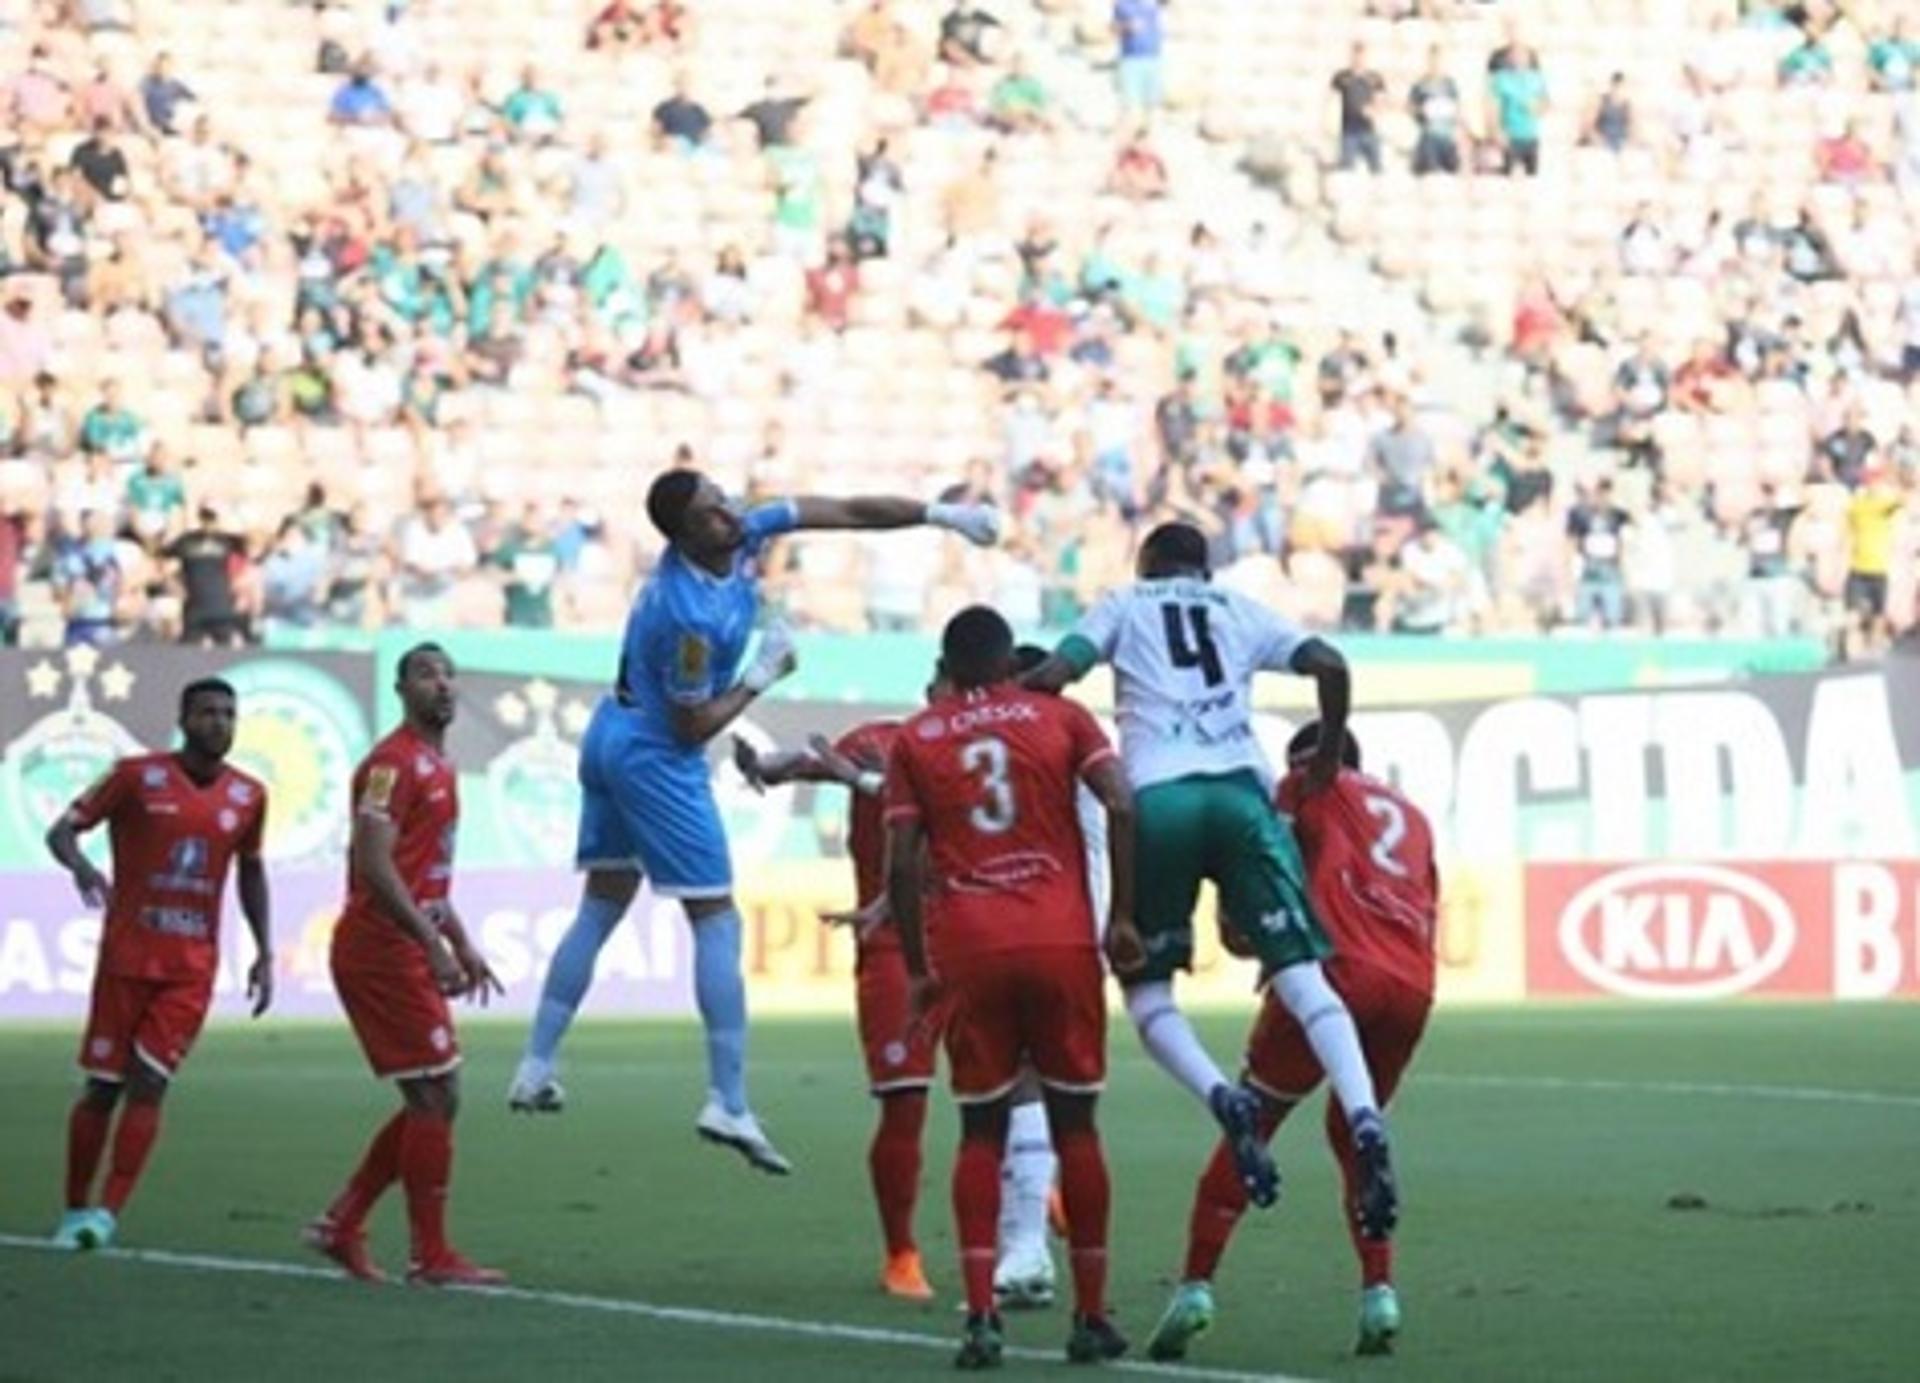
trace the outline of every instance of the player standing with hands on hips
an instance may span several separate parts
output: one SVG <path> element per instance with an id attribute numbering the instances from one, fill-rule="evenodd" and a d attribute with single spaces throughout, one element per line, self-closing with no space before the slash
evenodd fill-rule
<path id="1" fill-rule="evenodd" d="M 440 646 L 423 642 L 402 655 L 396 674 L 405 721 L 376 746 L 354 773 L 347 903 L 331 944 L 331 969 L 338 994 L 376 1076 L 397 1082 L 404 1104 L 376 1135 L 346 1187 L 325 1213 L 306 1228 L 306 1242 L 360 1280 L 379 1281 L 384 1276 L 367 1254 L 363 1223 L 378 1199 L 397 1179 L 404 1188 L 412 1243 L 408 1281 L 428 1285 L 487 1286 L 505 1283 L 503 1272 L 474 1265 L 450 1246 L 445 1233 L 461 1055 L 447 999 L 465 995 L 484 1003 L 503 988 L 469 937 L 449 899 L 459 807 L 457 771 L 445 755 L 445 734 L 455 715 L 455 668 Z"/>
<path id="2" fill-rule="evenodd" d="M 742 920 L 733 900 L 731 863 L 706 756 L 706 746 L 795 665 L 790 635 L 769 629 L 750 665 L 744 659 L 758 611 L 761 556 L 772 539 L 797 530 L 884 530 L 925 524 L 949 529 L 984 547 L 998 537 L 998 515 L 990 506 L 878 498 L 796 498 L 738 511 L 714 483 L 690 469 L 660 475 L 649 489 L 646 511 L 668 545 L 628 618 L 615 687 L 599 704 L 581 746 L 582 815 L 576 857 L 586 877 L 577 917 L 553 955 L 525 1053 L 508 1092 L 511 1109 L 555 1112 L 565 1101 L 554 1072 L 558 1048 L 591 981 L 597 955 L 647 877 L 657 894 L 681 902 L 692 925 L 695 997 L 706 1035 L 709 1091 L 695 1124 L 701 1138 L 736 1150 L 761 1171 L 786 1175 L 792 1165 L 770 1142 L 749 1106 L 745 1073 L 747 1010 L 741 960 Z"/>
<path id="3" fill-rule="evenodd" d="M 105 912 L 88 1022 L 79 1057 L 87 1082 L 69 1117 L 66 1208 L 53 1240 L 65 1248 L 90 1249 L 108 1246 L 159 1133 L 162 1101 L 208 1014 L 218 964 L 220 911 L 229 866 L 238 858 L 238 893 L 257 953 L 246 984 L 254 1018 L 266 1012 L 274 992 L 268 890 L 261 854 L 267 798 L 263 784 L 226 764 L 237 722 L 237 698 L 230 684 L 209 677 L 183 687 L 179 704 L 180 750 L 122 759 L 57 820 L 46 836 L 47 848 L 72 876 L 84 902 Z M 111 879 L 86 859 L 77 838 L 103 822 L 108 825 L 112 856 Z M 92 1188 L 117 1108 L 119 1121 L 100 1205 L 92 1205 Z"/>

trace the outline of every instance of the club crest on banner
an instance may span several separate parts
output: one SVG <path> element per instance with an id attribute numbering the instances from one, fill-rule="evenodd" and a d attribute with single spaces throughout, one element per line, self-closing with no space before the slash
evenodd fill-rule
<path id="1" fill-rule="evenodd" d="M 499 723 L 510 731 L 526 731 L 488 762 L 486 775 L 490 806 L 501 827 L 500 837 L 519 863 L 566 865 L 572 858 L 581 804 L 577 768 L 578 743 L 591 717 L 591 709 L 580 699 L 565 699 L 554 683 L 536 678 L 495 698 L 492 709 Z"/>
<path id="2" fill-rule="evenodd" d="M 63 686 L 66 700 L 49 708 L 0 751 L 0 797 L 16 830 L 36 838 L 66 806 L 120 758 L 141 753 L 144 746 L 116 719 L 95 708 L 93 697 L 95 680 L 103 703 L 127 703 L 137 679 L 131 670 L 92 647 L 78 646 L 29 664 L 24 671 L 28 705 L 60 702 Z"/>

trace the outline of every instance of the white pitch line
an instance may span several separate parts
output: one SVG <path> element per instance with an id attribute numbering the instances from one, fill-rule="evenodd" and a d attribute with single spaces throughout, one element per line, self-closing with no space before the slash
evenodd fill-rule
<path id="1" fill-rule="evenodd" d="M 955 1345 L 952 1339 L 935 1335 L 852 1324 L 662 1305 L 643 1301 L 518 1287 L 438 1289 L 458 1294 L 730 1330 L 788 1335 L 853 1343 L 948 1351 Z M 278 1260 L 252 1259 L 154 1249 L 108 1249 L 98 1256 L 140 1264 L 217 1273 L 268 1276 L 343 1284 L 347 1282 L 338 1271 Z M 1104 1367 L 1133 1374 L 1194 1380 L 1198 1383 L 1313 1383 L 1309 1379 L 1278 1373 L 1260 1373 L 1122 1359 Z M 71 1255 L 73 1251 L 58 1248 L 45 1239 L 0 1233 L 0 1248 Z M 1009 1345 L 1004 1353 L 1011 1359 L 1058 1362 L 1059 1352 Z"/>
<path id="2" fill-rule="evenodd" d="M 1702 1082 L 1658 1082 L 1530 1076 L 1423 1074 L 1415 1072 L 1411 1083 L 1501 1088 L 1629 1093 L 1782 1100 L 1791 1102 L 1854 1104 L 1878 1107 L 1920 1109 L 1920 1094 L 1779 1085 Z"/>

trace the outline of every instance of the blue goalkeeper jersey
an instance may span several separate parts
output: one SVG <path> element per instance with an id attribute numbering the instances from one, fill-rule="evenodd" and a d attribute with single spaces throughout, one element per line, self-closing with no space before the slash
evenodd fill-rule
<path id="1" fill-rule="evenodd" d="M 672 707 L 705 702 L 730 688 L 740 675 L 740 665 L 753 631 L 759 607 L 760 558 L 768 542 L 798 526 L 798 509 L 791 500 L 755 507 L 742 518 L 747 535 L 727 574 L 720 577 L 687 559 L 670 545 L 638 596 L 627 621 L 615 693 L 628 737 L 689 757 L 702 757 L 702 747 L 682 745 L 672 732 Z"/>

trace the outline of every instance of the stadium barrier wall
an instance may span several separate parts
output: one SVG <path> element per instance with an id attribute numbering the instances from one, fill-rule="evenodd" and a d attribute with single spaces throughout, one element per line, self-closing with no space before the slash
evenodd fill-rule
<path id="1" fill-rule="evenodd" d="M 1438 946 L 1444 1000 L 1494 1002 L 1527 998 L 1904 997 L 1920 992 L 1920 881 L 1912 864 L 1920 819 L 1920 659 L 1894 659 L 1882 667 L 1610 691 L 1519 694 L 1362 710 L 1355 720 L 1374 771 L 1394 780 L 1435 820 L 1446 895 Z M 0 654 L 0 1020 L 77 1019 L 84 1008 L 98 928 L 39 844 L 50 819 L 117 756 L 170 741 L 175 688 L 216 665 L 240 688 L 243 715 L 234 758 L 272 790 L 268 841 L 285 1014 L 333 1015 L 324 946 L 342 888 L 348 775 L 387 718 L 377 689 L 391 681 L 387 651 L 252 650 L 220 660 L 178 648 Z M 600 685 L 591 678 L 488 670 L 484 656 L 466 662 L 451 750 L 460 767 L 463 810 L 456 901 L 509 985 L 506 1012 L 530 1010 L 546 960 L 572 915 L 578 887 L 568 868 L 578 798 L 573 759 Z M 850 902 L 843 792 L 801 786 L 754 795 L 724 766 L 715 779 L 734 848 L 758 1010 L 843 1011 L 850 1005 L 851 941 L 817 922 L 818 911 Z M 679 1013 L 690 1009 L 685 930 L 674 907 L 646 897 L 606 957 L 590 1005 L 600 1013 Z M 905 706 L 791 696 L 760 703 L 739 731 L 764 747 L 790 745 Z M 1254 977 L 1203 929 L 1198 972 L 1184 992 L 1197 1003 L 1244 1006 Z M 235 988 L 248 943 L 230 907 L 222 984 Z M 1299 712 L 1284 704 L 1261 712 L 1257 728 L 1271 749 L 1284 742 Z"/>

